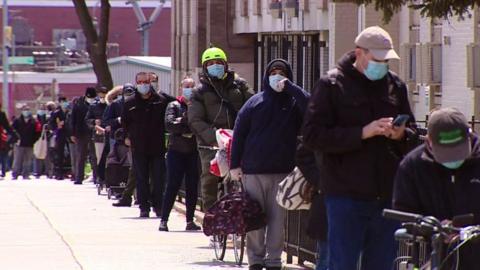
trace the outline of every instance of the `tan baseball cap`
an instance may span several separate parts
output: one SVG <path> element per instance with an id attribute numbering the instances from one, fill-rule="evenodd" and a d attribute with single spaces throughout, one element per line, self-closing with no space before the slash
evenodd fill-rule
<path id="1" fill-rule="evenodd" d="M 355 40 L 355 44 L 359 47 L 369 50 L 377 60 L 400 59 L 400 58 L 393 48 L 393 44 L 391 36 L 385 30 L 378 26 L 373 26 L 365 29 L 357 36 Z"/>

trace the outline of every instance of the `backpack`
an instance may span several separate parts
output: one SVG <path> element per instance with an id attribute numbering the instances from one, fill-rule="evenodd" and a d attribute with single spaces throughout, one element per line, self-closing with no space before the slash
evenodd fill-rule
<path id="1" fill-rule="evenodd" d="M 234 234 L 243 235 L 247 232 L 260 229 L 266 225 L 266 217 L 259 203 L 251 199 L 245 191 L 237 191 L 226 194 L 221 198 L 205 213 L 203 223 L 203 231 L 206 236 L 217 235 L 221 235 Z"/>

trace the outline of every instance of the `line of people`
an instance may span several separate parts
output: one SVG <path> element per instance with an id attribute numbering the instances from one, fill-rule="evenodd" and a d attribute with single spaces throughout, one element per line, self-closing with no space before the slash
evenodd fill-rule
<path id="1" fill-rule="evenodd" d="M 70 149 L 73 170 L 71 179 L 80 185 L 85 177 L 84 168 L 88 156 L 94 170 L 94 182 L 104 182 L 110 158 L 127 155 L 130 165 L 127 185 L 114 207 L 131 206 L 135 189 L 141 217 L 148 218 L 152 210 L 160 220 L 159 231 L 168 231 L 169 216 L 179 189 L 184 179 L 186 190 L 186 230 L 201 230 L 194 220 L 199 181 L 204 209 L 208 209 L 217 201 L 218 183 L 223 180 L 210 172 L 210 163 L 215 156 L 216 129 L 233 129 L 230 170 L 231 179 L 242 182 L 246 192 L 261 205 L 267 219 L 265 228 L 247 233 L 246 247 L 250 270 L 277 270 L 282 268 L 281 256 L 284 246 L 284 210 L 275 201 L 279 183 L 297 166 L 309 183 L 302 196 L 312 204 L 307 234 L 318 241 L 317 270 L 349 270 L 356 269 L 381 270 L 390 269 L 397 253 L 393 234 L 400 224 L 382 217 L 382 209 L 394 208 L 426 215 L 434 215 L 447 220 L 458 214 L 474 213 L 477 221 L 480 216 L 477 137 L 469 128 L 465 117 L 455 109 L 448 108 L 432 113 L 426 143 L 420 141 L 409 103 L 406 85 L 388 67 L 389 60 L 398 58 L 390 35 L 379 26 L 365 28 L 355 39 L 354 49 L 343 56 L 335 68 L 329 71 L 309 93 L 295 83 L 291 65 L 283 59 L 274 59 L 265 68 L 261 88 L 256 94 L 244 79 L 230 69 L 226 53 L 216 46 L 205 50 L 201 58 L 202 69 L 198 85 L 190 76 L 183 79 L 178 90 L 179 96 L 175 98 L 158 89 L 158 75 L 142 72 L 135 74 L 135 82 L 108 91 L 103 88 L 87 88 L 84 96 L 73 100 L 71 105 L 65 98 L 59 98 L 59 106 L 45 104 L 51 115 L 43 120 L 40 110 L 34 120 L 27 106 L 11 128 L 6 124 L 4 134 L 9 137 L 19 136 L 20 141 L 15 154 L 19 159 L 14 165 L 15 175 L 22 174 L 33 144 L 41 135 L 43 127 L 47 127 L 53 142 L 53 175 L 60 180 L 65 176 L 65 149 Z M 473 269 L 466 252 L 462 269 Z M 399 115 L 405 115 L 406 122 L 396 123 L 392 120 Z M 116 149 L 120 143 L 126 151 Z M 40 163 L 36 168 L 50 166 Z M 4 121 L 0 113 L 0 125 Z"/>

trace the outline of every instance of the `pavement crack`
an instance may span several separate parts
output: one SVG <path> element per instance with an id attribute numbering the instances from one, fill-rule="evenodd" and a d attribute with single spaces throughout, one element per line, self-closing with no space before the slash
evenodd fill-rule
<path id="1" fill-rule="evenodd" d="M 73 250 L 73 249 L 68 242 L 60 232 L 53 224 L 48 217 L 45 212 L 42 211 L 30 198 L 26 193 L 25 195 L 30 204 L 42 215 L 49 225 L 52 230 L 59 236 L 61 240 L 67 247 L 68 248 L 71 255 L 76 264 L 78 265 L 81 270 L 85 270 L 84 269 L 82 265 L 76 256 L 74 251 Z"/>

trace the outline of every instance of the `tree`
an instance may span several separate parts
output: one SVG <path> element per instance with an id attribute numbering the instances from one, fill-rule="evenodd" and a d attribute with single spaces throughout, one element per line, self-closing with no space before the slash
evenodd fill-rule
<path id="1" fill-rule="evenodd" d="M 87 51 L 89 54 L 90 60 L 92 64 L 94 72 L 97 78 L 97 83 L 99 86 L 103 86 L 109 89 L 113 88 L 113 80 L 108 66 L 106 53 L 109 29 L 110 5 L 108 0 L 101 0 L 101 13 L 99 25 L 99 34 L 95 29 L 92 18 L 86 5 L 86 1 L 82 0 L 72 0 L 74 4 L 76 12 L 87 41 Z"/>
<path id="2" fill-rule="evenodd" d="M 452 16 L 459 16 L 460 19 L 463 19 L 465 15 L 470 15 L 469 10 L 480 5 L 480 0 L 419 0 L 415 1 L 407 0 L 334 0 L 334 2 L 352 2 L 359 5 L 362 4 L 368 5 L 369 4 L 374 4 L 377 11 L 383 11 L 384 15 L 384 22 L 388 23 L 394 14 L 400 10 L 402 6 L 407 5 L 415 9 L 420 9 L 422 17 L 423 16 L 434 18 L 446 18 Z"/>

